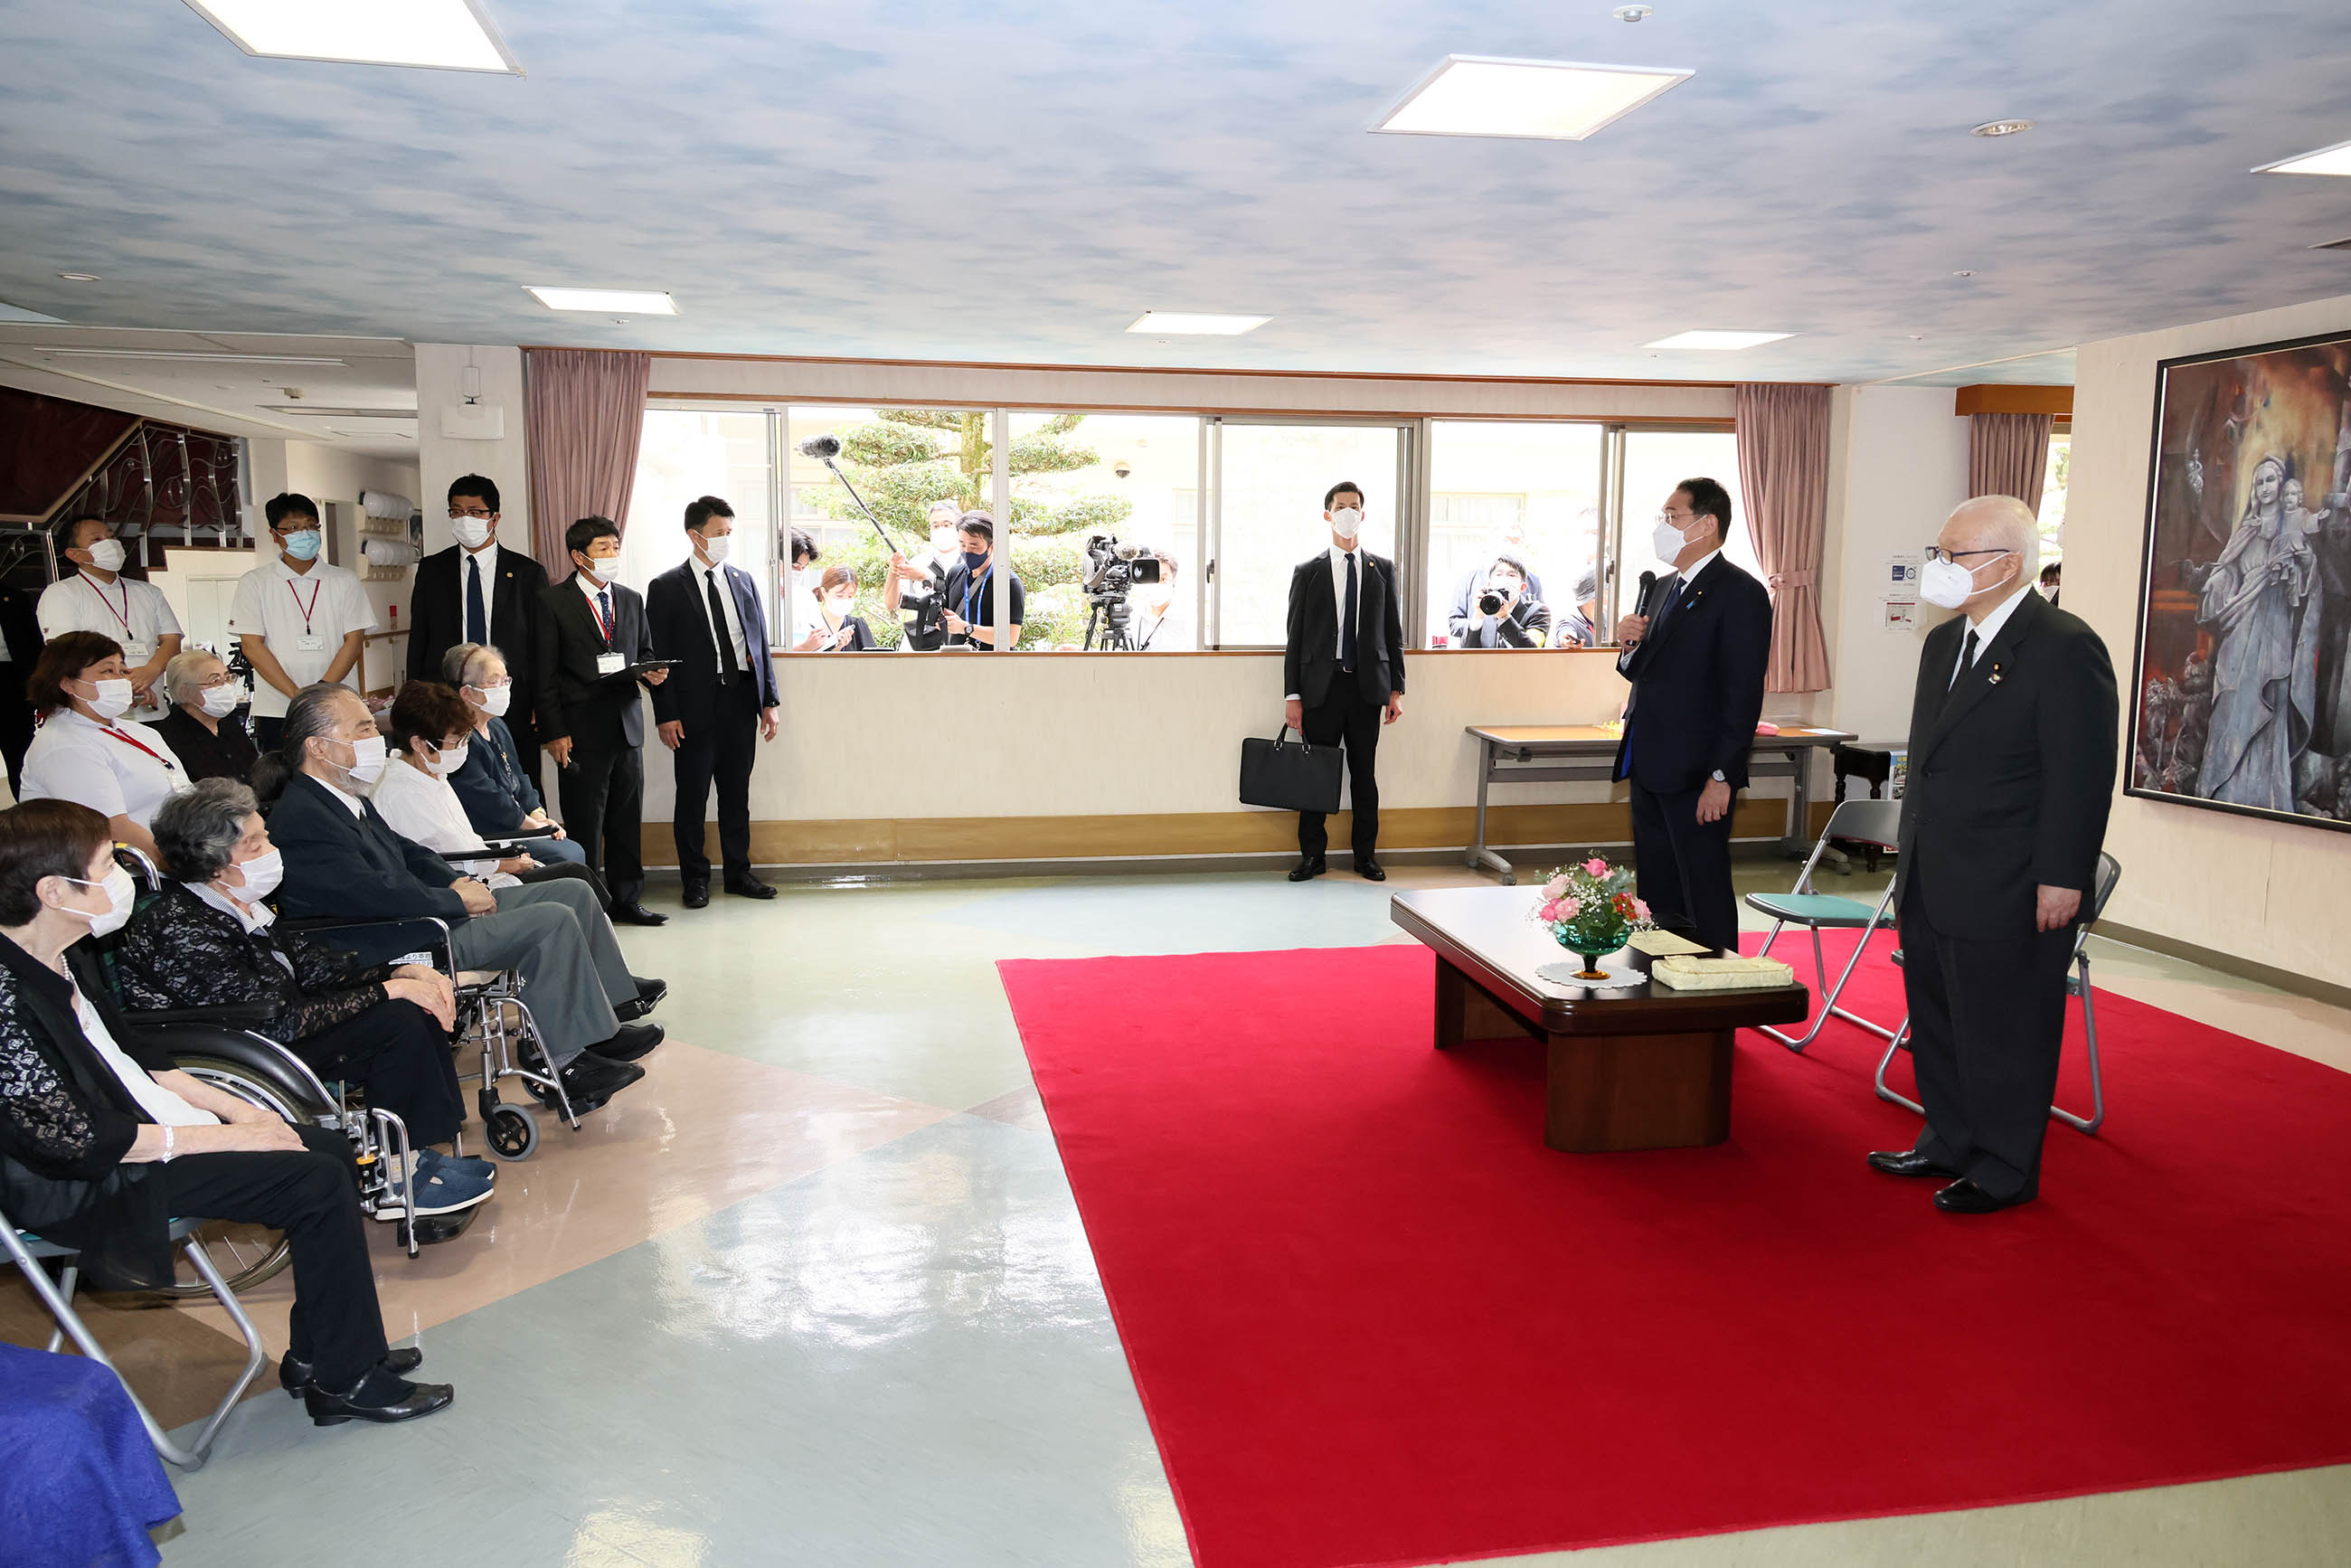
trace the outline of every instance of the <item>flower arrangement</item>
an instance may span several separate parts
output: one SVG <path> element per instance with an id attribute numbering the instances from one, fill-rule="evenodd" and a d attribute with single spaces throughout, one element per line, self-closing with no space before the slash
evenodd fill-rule
<path id="1" fill-rule="evenodd" d="M 1555 871 L 1546 879 L 1530 916 L 1547 925 L 1557 942 L 1583 958 L 1586 967 L 1576 977 L 1586 980 L 1607 977 L 1597 967 L 1597 958 L 1624 947 L 1633 931 L 1652 927 L 1649 907 L 1634 894 L 1635 873 L 1631 868 L 1612 866 L 1605 859 L 1595 855 Z"/>

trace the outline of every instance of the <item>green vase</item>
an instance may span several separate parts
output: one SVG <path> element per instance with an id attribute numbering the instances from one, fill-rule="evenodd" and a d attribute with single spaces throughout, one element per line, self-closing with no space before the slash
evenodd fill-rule
<path id="1" fill-rule="evenodd" d="M 1552 928 L 1560 945 L 1583 957 L 1585 967 L 1573 977 L 1583 980 L 1603 980 L 1610 977 L 1598 966 L 1598 958 L 1624 948 L 1630 934 L 1630 925 L 1619 916 L 1604 924 L 1583 922 L 1555 925 Z"/>

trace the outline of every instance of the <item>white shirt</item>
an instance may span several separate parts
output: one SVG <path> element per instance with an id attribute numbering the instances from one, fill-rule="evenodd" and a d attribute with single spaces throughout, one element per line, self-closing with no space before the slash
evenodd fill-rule
<path id="1" fill-rule="evenodd" d="M 107 1030 L 97 1009 L 89 1004 L 76 984 L 73 989 L 73 1007 L 84 1034 L 102 1060 L 141 1107 L 157 1124 L 166 1126 L 216 1125 L 220 1120 L 214 1113 L 199 1109 L 175 1092 L 159 1084 L 121 1049 Z"/>
<path id="2" fill-rule="evenodd" d="M 446 779 L 430 775 L 409 764 L 402 753 L 395 753 L 373 788 L 371 799 L 393 831 L 437 853 L 482 846 L 482 833 L 471 825 L 459 798 Z M 496 859 L 452 862 L 459 872 L 483 880 L 493 889 L 520 885 L 517 876 L 498 872 Z"/>
<path id="3" fill-rule="evenodd" d="M 208 904 L 237 920 L 248 934 L 257 934 L 274 923 L 276 914 L 265 904 L 256 904 L 249 907 L 242 906 L 212 883 L 187 882 L 181 884 Z"/>
<path id="4" fill-rule="evenodd" d="M 695 579 L 699 605 L 707 620 L 711 585 L 715 580 L 724 616 L 724 629 L 714 627 L 714 667 L 724 668 L 724 663 L 716 653 L 720 636 L 733 643 L 737 671 L 748 671 L 753 668 L 745 634 L 740 622 L 738 606 L 722 563 L 705 564 L 698 555 L 689 557 L 687 563 Z"/>
<path id="5" fill-rule="evenodd" d="M 186 772 L 166 740 L 150 726 L 136 723 L 103 725 L 67 706 L 45 720 L 30 743 L 22 770 L 23 800 L 58 799 L 86 806 L 108 817 L 125 816 L 144 828 L 162 803 L 188 784 Z"/>
<path id="6" fill-rule="evenodd" d="M 1973 628 L 1977 640 L 1975 653 L 1980 658 L 2034 585 L 2027 581 L 1988 613 Z M 1959 654 L 1953 668 L 1951 685 L 1955 685 L 1959 676 L 1967 666 L 1968 657 L 1967 633 L 1963 629 L 1960 639 Z"/>
<path id="7" fill-rule="evenodd" d="M 298 690 L 321 680 L 350 632 L 371 630 L 376 623 L 371 606 L 357 577 L 349 570 L 315 560 L 307 572 L 295 572 L 281 557 L 246 573 L 239 580 L 231 609 L 227 631 L 240 636 L 259 635 Z M 256 717 L 284 717 L 289 698 L 265 679 L 256 679 L 251 710 Z M 351 685 L 357 664 L 341 684 Z"/>
<path id="8" fill-rule="evenodd" d="M 136 667 L 153 657 L 163 636 L 183 636 L 183 627 L 158 587 L 118 574 L 114 583 L 102 583 L 79 570 L 44 589 L 36 608 L 41 636 L 45 642 L 71 631 L 90 631 L 111 638 L 122 644 L 128 663 Z M 156 703 L 133 711 L 142 718 L 160 717 L 166 712 L 159 690 Z"/>
<path id="9" fill-rule="evenodd" d="M 1660 612 L 1668 604 L 1677 601 L 1682 591 L 1720 556 L 1722 550 L 1719 548 L 1696 560 L 1687 571 L 1678 572 L 1669 580 L 1670 595 L 1660 600 L 1658 608 Z"/>
<path id="10" fill-rule="evenodd" d="M 465 632 L 468 584 L 472 574 L 478 569 L 484 614 L 484 643 L 495 646 L 496 642 L 495 588 L 500 547 L 494 538 L 476 554 L 458 546 L 457 580 L 458 624 L 462 635 Z"/>

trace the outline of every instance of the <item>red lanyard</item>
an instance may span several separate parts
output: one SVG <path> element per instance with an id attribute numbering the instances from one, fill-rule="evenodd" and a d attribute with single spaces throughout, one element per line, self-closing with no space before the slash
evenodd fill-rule
<path id="1" fill-rule="evenodd" d="M 101 731 L 122 743 L 141 751 L 159 763 L 169 772 L 177 771 L 172 764 L 151 747 L 123 731 L 108 725 L 100 725 Z"/>
<path id="2" fill-rule="evenodd" d="M 128 640 L 131 635 L 128 613 L 128 584 L 119 578 L 117 581 L 122 585 L 122 607 L 118 610 L 114 602 L 106 596 L 101 586 L 85 574 L 78 574 L 87 586 L 100 598 L 101 601 L 123 626 Z"/>
<path id="3" fill-rule="evenodd" d="M 323 580 L 314 582 L 311 599 L 308 607 L 304 607 L 293 582 L 289 580 L 287 584 L 290 596 L 298 605 L 298 611 L 304 615 L 306 636 L 312 633 L 313 613 L 323 588 Z"/>

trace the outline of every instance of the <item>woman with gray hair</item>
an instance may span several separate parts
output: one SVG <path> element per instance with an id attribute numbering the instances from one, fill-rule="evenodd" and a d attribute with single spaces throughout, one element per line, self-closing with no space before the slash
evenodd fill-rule
<path id="1" fill-rule="evenodd" d="M 175 655 L 165 666 L 158 685 L 170 710 L 152 727 L 168 741 L 192 780 L 218 778 L 248 780 L 259 752 L 236 714 L 250 695 L 216 653 L 196 647 Z"/>
<path id="2" fill-rule="evenodd" d="M 448 979 L 425 965 L 362 967 L 352 954 L 275 927 L 275 912 L 263 901 L 275 890 L 283 869 L 250 788 L 232 780 L 212 778 L 172 798 L 157 814 L 153 829 L 169 886 L 124 927 L 116 965 L 126 1003 L 142 1010 L 261 1002 L 276 1012 L 254 1030 L 287 1047 L 324 1077 L 358 1082 L 370 1106 L 399 1114 L 417 1152 L 413 1206 L 419 1216 L 446 1215 L 490 1197 L 494 1173 L 486 1161 L 448 1156 L 432 1146 L 455 1139 L 465 1111 L 449 1044 L 455 998 Z M 401 1207 L 392 1205 L 376 1218 L 399 1218 Z"/>

